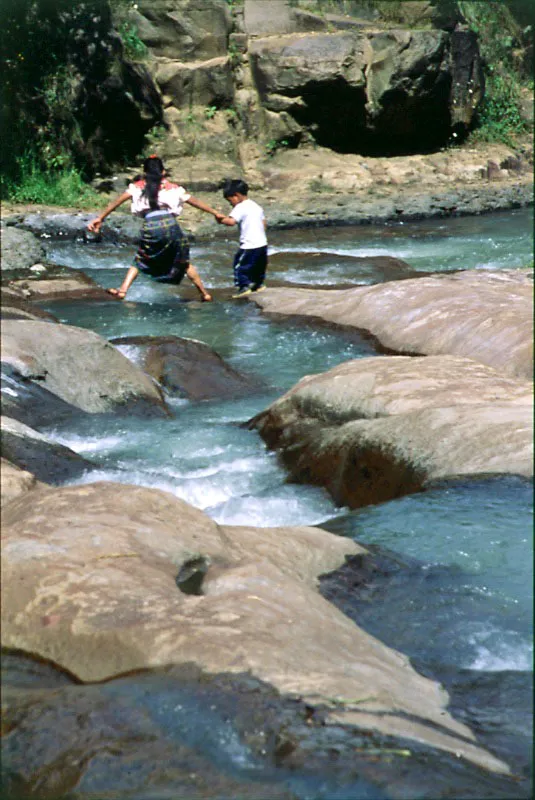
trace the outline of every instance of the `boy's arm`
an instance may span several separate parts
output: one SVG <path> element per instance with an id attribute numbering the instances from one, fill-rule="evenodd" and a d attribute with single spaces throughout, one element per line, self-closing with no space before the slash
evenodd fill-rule
<path id="1" fill-rule="evenodd" d="M 229 226 L 233 226 L 237 224 L 236 220 L 233 217 L 229 216 L 221 216 L 216 218 L 219 224 L 223 224 Z"/>

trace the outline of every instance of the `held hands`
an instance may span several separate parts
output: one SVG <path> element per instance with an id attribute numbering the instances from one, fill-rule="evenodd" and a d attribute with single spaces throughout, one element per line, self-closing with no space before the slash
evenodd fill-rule
<path id="1" fill-rule="evenodd" d="M 215 218 L 218 224 L 221 224 L 226 215 L 220 212 L 215 214 Z"/>

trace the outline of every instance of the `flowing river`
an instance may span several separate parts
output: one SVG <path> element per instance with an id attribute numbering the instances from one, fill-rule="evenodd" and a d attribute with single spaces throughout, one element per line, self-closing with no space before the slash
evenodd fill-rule
<path id="1" fill-rule="evenodd" d="M 103 479 L 161 488 L 191 503 L 221 523 L 263 526 L 315 524 L 369 546 L 378 546 L 396 554 L 406 567 L 349 609 L 359 624 L 389 645 L 408 654 L 418 669 L 443 681 L 452 695 L 452 710 L 474 727 L 484 742 L 525 774 L 530 759 L 533 583 L 532 534 L 532 483 L 519 477 L 494 477 L 445 483 L 419 494 L 355 511 L 337 507 L 322 489 L 288 483 L 284 471 L 256 433 L 239 425 L 264 408 L 306 374 L 324 371 L 344 361 L 375 354 L 371 343 L 357 335 L 289 321 L 272 321 L 247 301 L 184 302 L 178 290 L 156 284 L 140 276 L 125 302 L 55 302 L 46 307 L 63 322 L 92 329 L 107 338 L 138 335 L 173 335 L 198 339 L 213 347 L 232 367 L 263 379 L 265 390 L 235 401 L 194 403 L 172 399 L 173 419 L 128 419 L 98 415 L 48 431 L 55 439 L 96 462 L 96 468 L 81 480 Z M 533 261 L 531 208 L 476 217 L 368 226 L 270 232 L 270 252 L 280 254 L 305 251 L 325 253 L 320 271 L 309 258 L 301 269 L 289 254 L 287 267 L 267 275 L 280 281 L 310 285 L 375 283 L 380 279 L 372 273 L 358 275 L 347 256 L 389 255 L 406 260 L 414 270 L 427 272 L 523 266 Z M 82 270 L 105 287 L 118 286 L 134 248 L 48 241 L 48 259 Z M 237 244 L 231 236 L 193 245 L 192 258 L 208 288 L 231 285 L 231 258 Z"/>

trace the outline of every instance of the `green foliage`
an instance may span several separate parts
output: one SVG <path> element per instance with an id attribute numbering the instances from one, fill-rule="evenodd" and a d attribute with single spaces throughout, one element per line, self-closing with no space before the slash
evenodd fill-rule
<path id="1" fill-rule="evenodd" d="M 473 141 L 502 142 L 509 145 L 514 145 L 514 136 L 526 131 L 526 125 L 520 112 L 520 94 L 518 84 L 514 81 L 498 72 L 490 71 L 487 78 L 486 94 L 478 113 L 478 127 L 473 133 L 471 137 Z"/>
<path id="2" fill-rule="evenodd" d="M 474 141 L 503 142 L 510 145 L 514 143 L 514 137 L 527 129 L 521 114 L 521 79 L 514 56 L 515 46 L 519 45 L 522 31 L 505 3 L 488 0 L 488 2 L 459 2 L 459 8 L 470 27 L 478 34 L 480 50 L 484 60 L 486 85 L 485 95 L 477 116 L 477 127 L 471 137 Z"/>
<path id="3" fill-rule="evenodd" d="M 84 182 L 78 170 L 73 167 L 61 166 L 53 170 L 43 169 L 41 160 L 31 151 L 27 151 L 18 160 L 18 178 L 16 182 L 8 180 L 4 182 L 2 189 L 2 195 L 4 199 L 17 203 L 28 203 L 65 206 L 73 206 L 81 208 L 93 208 L 103 204 L 102 198 Z"/>
<path id="4" fill-rule="evenodd" d="M 206 118 L 208 119 L 212 119 L 214 117 L 218 110 L 217 106 L 213 105 L 210 106 L 206 108 L 204 113 Z"/>
<path id="5" fill-rule="evenodd" d="M 167 135 L 167 129 L 165 125 L 156 125 L 145 135 L 145 145 L 142 152 L 142 158 L 146 158 L 155 153 L 160 149 Z"/>
<path id="6" fill-rule="evenodd" d="M 138 61 L 146 59 L 148 55 L 148 48 L 140 38 L 137 27 L 134 23 L 124 20 L 117 24 L 117 31 L 123 44 L 125 56 L 133 61 Z"/>
<path id="7" fill-rule="evenodd" d="M 75 108 L 81 90 L 80 79 L 90 60 L 95 64 L 102 63 L 109 53 L 107 4 L 100 0 L 2 0 L 2 35 L 0 39 L 0 61 L 3 71 L 1 111 L 3 123 L 3 145 L 0 151 L 2 172 L 11 183 L 22 178 L 22 167 L 29 147 L 44 171 L 75 166 L 76 154 L 82 143 L 80 131 L 76 121 Z"/>
<path id="8" fill-rule="evenodd" d="M 268 141 L 265 145 L 265 149 L 268 156 L 273 156 L 279 149 L 288 148 L 290 145 L 290 141 L 284 138 L 279 140 L 277 139 L 272 139 Z"/>

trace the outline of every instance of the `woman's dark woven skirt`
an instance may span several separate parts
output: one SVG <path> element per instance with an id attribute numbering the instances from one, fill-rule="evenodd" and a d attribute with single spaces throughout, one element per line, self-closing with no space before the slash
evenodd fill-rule
<path id="1" fill-rule="evenodd" d="M 179 284 L 183 278 L 189 264 L 190 255 L 189 244 L 174 215 L 166 213 L 150 217 L 145 219 L 142 227 L 140 244 L 134 259 L 135 266 L 143 272 L 158 281 Z"/>

